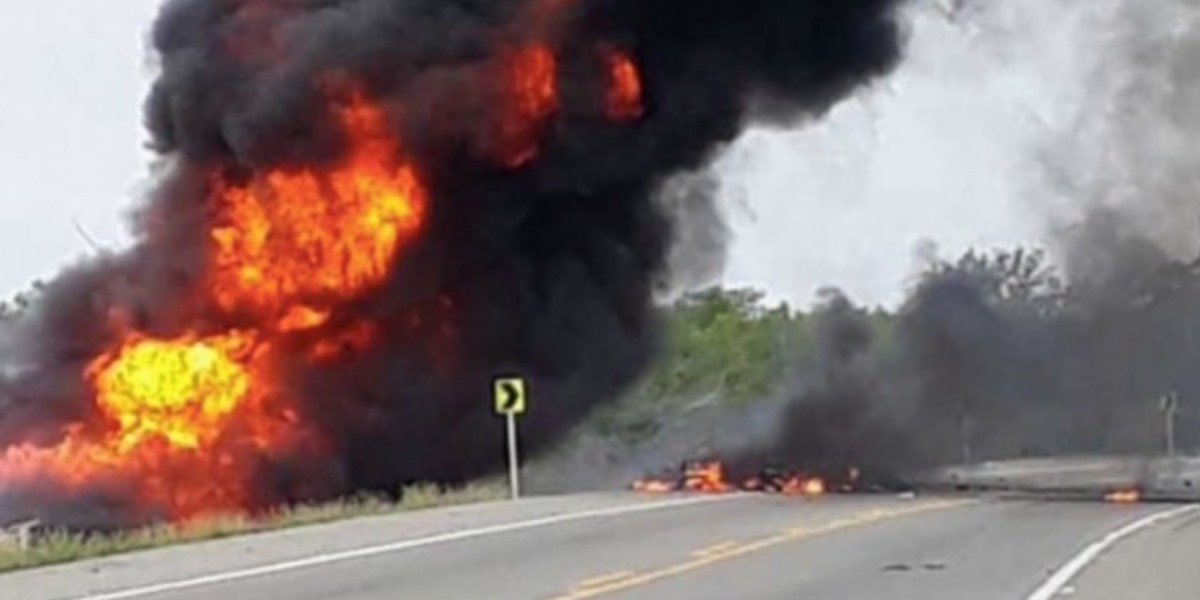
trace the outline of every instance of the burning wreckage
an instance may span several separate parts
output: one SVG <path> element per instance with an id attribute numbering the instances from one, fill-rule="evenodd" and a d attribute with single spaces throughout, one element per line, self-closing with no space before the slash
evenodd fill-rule
<path id="1" fill-rule="evenodd" d="M 851 493 L 859 490 L 861 471 L 854 467 L 849 467 L 837 477 L 797 473 L 789 470 L 765 466 L 753 475 L 740 478 L 730 476 L 724 463 L 716 459 L 686 461 L 681 464 L 677 473 L 664 476 L 640 478 L 631 483 L 631 490 L 643 493 L 695 492 L 699 493 L 758 492 L 810 497 L 818 497 L 830 492 L 841 493 Z"/>
<path id="2" fill-rule="evenodd" d="M 1177 461 L 1101 458 L 1063 458 L 1035 461 L 1012 460 L 936 469 L 906 478 L 891 477 L 885 480 L 866 478 L 858 467 L 828 470 L 821 475 L 767 466 L 749 475 L 734 475 L 724 462 L 714 459 L 684 461 L 675 472 L 635 479 L 630 486 L 631 491 L 646 494 L 686 493 L 716 494 L 739 492 L 752 492 L 816 498 L 827 494 L 886 493 L 913 494 L 918 489 L 936 492 L 959 491 L 1029 494 L 1042 496 L 1100 500 L 1120 504 L 1137 503 L 1147 500 L 1195 501 L 1196 495 L 1191 489 L 1191 476 L 1183 472 L 1200 473 L 1193 459 L 1184 464 Z"/>

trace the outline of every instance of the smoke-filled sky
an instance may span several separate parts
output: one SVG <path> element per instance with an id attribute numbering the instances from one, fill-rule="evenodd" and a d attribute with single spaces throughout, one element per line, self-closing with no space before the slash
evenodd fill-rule
<path id="1" fill-rule="evenodd" d="M 1075 117 L 1086 81 L 1086 37 L 1080 24 L 1090 2 L 1027 0 L 978 4 L 943 1 L 964 6 L 956 24 L 927 5 L 913 17 L 910 57 L 884 86 L 837 109 L 830 119 L 797 132 L 756 132 L 732 149 L 722 168 L 735 233 L 725 281 L 762 287 L 781 298 L 806 304 L 819 286 L 838 285 L 860 301 L 892 303 L 901 297 L 923 239 L 933 241 L 944 255 L 970 245 L 1002 245 L 1038 239 L 1044 216 L 1030 210 L 1034 149 L 1040 139 Z M 89 249 L 71 224 L 74 217 L 103 244 L 123 241 L 123 214 L 147 176 L 140 108 L 154 68 L 145 51 L 145 36 L 159 1 L 23 0 L 8 8 L 0 26 L 0 70 L 5 80 L 0 113 L 0 235 L 7 251 L 0 265 L 0 292 L 12 293 Z"/>

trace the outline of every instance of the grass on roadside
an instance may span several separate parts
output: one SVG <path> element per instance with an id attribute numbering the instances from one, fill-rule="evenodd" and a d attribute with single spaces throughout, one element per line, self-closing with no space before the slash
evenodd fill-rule
<path id="1" fill-rule="evenodd" d="M 374 497 L 360 497 L 320 504 L 286 507 L 265 515 L 215 515 L 180 524 L 163 524 L 104 535 L 55 532 L 37 537 L 26 550 L 0 541 L 0 572 L 57 564 L 159 547 L 318 524 L 360 517 L 497 500 L 507 496 L 507 488 L 501 484 L 488 482 L 448 490 L 428 483 L 406 487 L 399 502 L 392 502 Z"/>

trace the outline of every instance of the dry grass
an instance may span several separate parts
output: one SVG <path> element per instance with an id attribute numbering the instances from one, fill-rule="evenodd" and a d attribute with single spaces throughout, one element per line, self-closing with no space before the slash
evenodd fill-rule
<path id="1" fill-rule="evenodd" d="M 265 516 L 229 515 L 212 516 L 181 524 L 164 524 L 110 534 L 51 533 L 38 538 L 26 549 L 0 543 L 0 572 L 57 564 L 152 548 L 325 523 L 361 517 L 496 500 L 506 497 L 508 491 L 503 485 L 487 482 L 454 489 L 443 489 L 438 486 L 422 484 L 405 488 L 400 502 L 396 503 L 370 497 L 357 498 L 316 505 L 287 507 Z"/>

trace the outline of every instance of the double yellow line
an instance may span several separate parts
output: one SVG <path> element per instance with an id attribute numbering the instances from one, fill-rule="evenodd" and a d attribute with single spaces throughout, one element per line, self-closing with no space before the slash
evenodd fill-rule
<path id="1" fill-rule="evenodd" d="M 627 570 L 585 580 L 567 593 L 547 600 L 585 600 L 607 595 L 681 575 L 740 557 L 760 552 L 786 543 L 795 542 L 838 531 L 905 516 L 969 504 L 971 500 L 942 500 L 894 509 L 875 509 L 820 525 L 792 527 L 770 536 L 742 543 L 729 541 L 716 544 L 694 552 L 689 560 L 642 573 Z"/>

